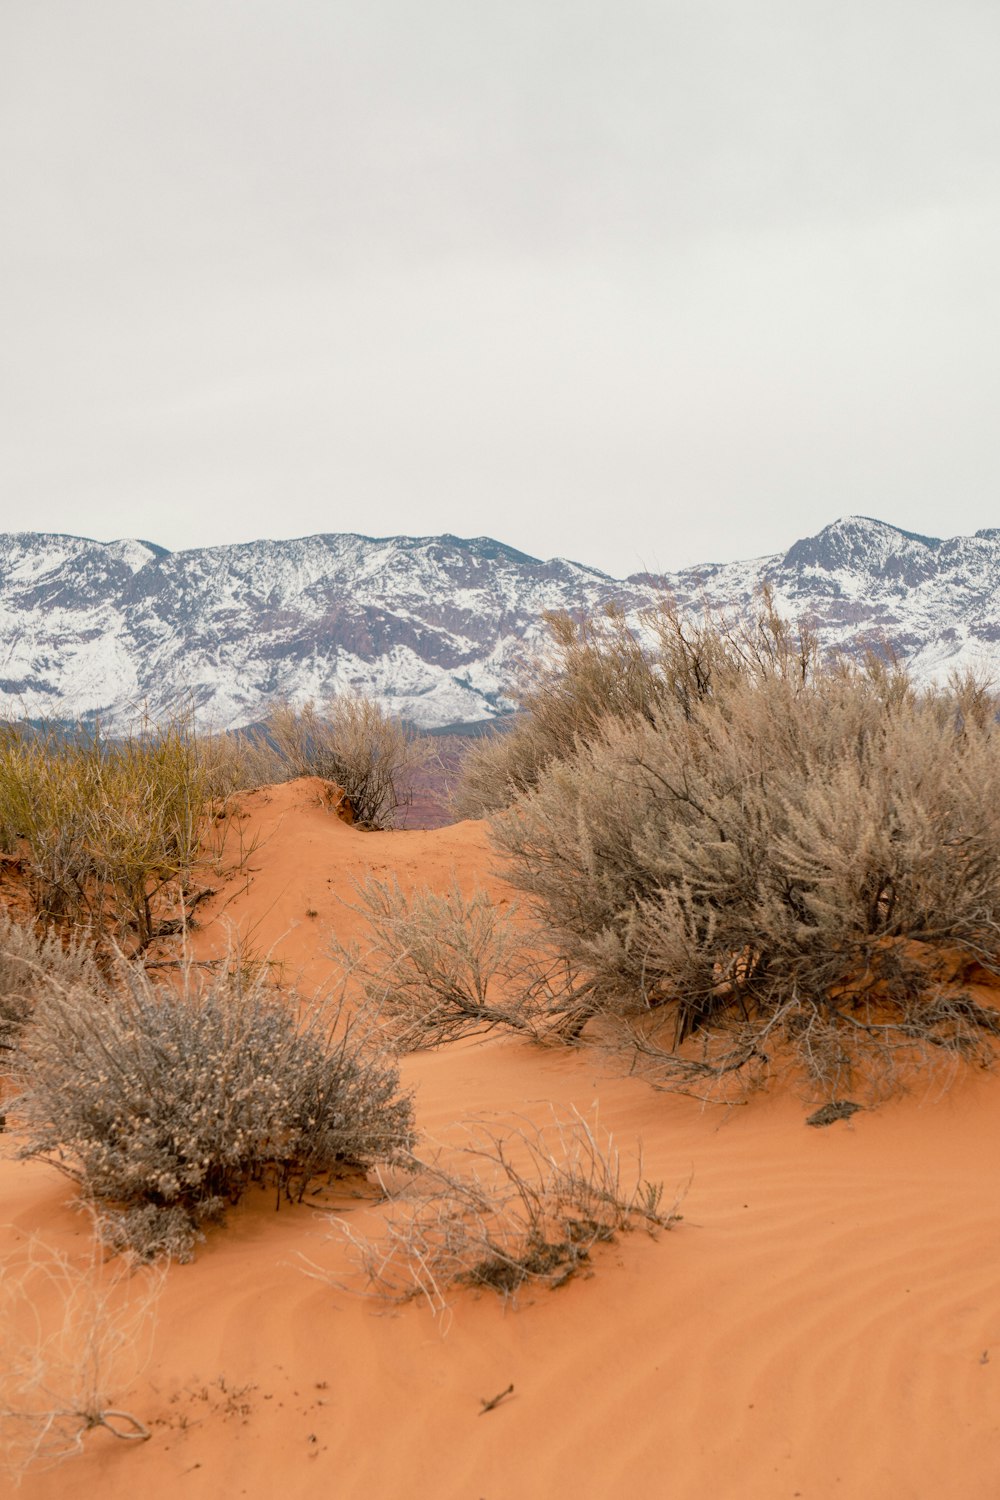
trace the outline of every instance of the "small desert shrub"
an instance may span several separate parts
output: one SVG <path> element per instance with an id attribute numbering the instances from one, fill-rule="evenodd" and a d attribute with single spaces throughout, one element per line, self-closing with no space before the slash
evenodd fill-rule
<path id="1" fill-rule="evenodd" d="M 70 936 L 64 940 L 51 928 L 40 936 L 32 925 L 14 921 L 6 911 L 0 911 L 0 1067 L 4 1052 L 13 1049 L 18 1032 L 31 1013 L 36 998 L 40 992 L 54 984 L 58 987 L 99 986 L 101 982 L 92 948 L 82 938 Z"/>
<path id="2" fill-rule="evenodd" d="M 14 1063 L 21 1090 L 11 1109 L 26 1140 L 20 1155 L 49 1161 L 78 1182 L 87 1198 L 100 1205 L 110 1239 L 145 1253 L 189 1256 L 203 1224 L 219 1216 L 254 1183 L 269 1183 L 288 1196 L 300 1198 L 317 1174 L 399 1157 L 410 1146 L 412 1106 L 398 1091 L 397 1069 L 366 1048 L 363 1036 L 321 1005 L 299 1020 L 290 1001 L 268 989 L 263 975 L 247 978 L 242 968 L 218 969 L 203 979 L 189 966 L 177 988 L 160 988 L 137 966 L 122 966 L 114 983 L 102 989 L 80 987 L 43 994 Z"/>
<path id="3" fill-rule="evenodd" d="M 923 996 L 928 1027 L 942 1016 L 929 951 L 944 942 L 987 957 L 1000 948 L 1000 735 L 995 714 L 961 687 L 919 695 L 900 671 L 878 665 L 821 667 L 791 652 L 747 658 L 699 700 L 666 696 L 651 716 L 608 717 L 598 734 L 543 770 L 537 785 L 493 818 L 493 839 L 510 860 L 505 877 L 529 895 L 573 964 L 591 975 L 602 1006 L 622 1015 L 665 1006 L 674 1017 L 676 1045 L 714 1019 L 764 1024 L 790 997 L 841 1025 L 839 1036 L 894 1018 L 912 1028 Z"/>
<path id="4" fill-rule="evenodd" d="M 151 1433 L 135 1416 L 117 1406 L 140 1375 L 151 1351 L 157 1304 L 164 1278 L 164 1266 L 137 1267 L 128 1257 L 105 1263 L 96 1230 L 87 1255 L 71 1258 L 34 1235 L 0 1261 L 0 1464 L 17 1484 L 27 1471 L 52 1465 L 81 1452 L 86 1433 L 100 1429 L 124 1441 L 144 1441 Z"/>
<path id="5" fill-rule="evenodd" d="M 199 850 L 199 827 L 210 791 L 190 724 L 180 721 L 162 726 L 146 725 L 122 740 L 109 741 L 89 732 L 67 737 L 53 730 L 5 735 L 0 741 L 0 842 L 7 851 L 24 846 L 30 887 L 40 915 L 52 921 L 87 922 L 98 930 L 110 916 L 120 920 L 122 938 L 130 928 L 140 949 L 147 945 L 155 930 L 153 908 L 158 893 L 172 881 L 186 879 Z"/>
<path id="6" fill-rule="evenodd" d="M 336 698 L 321 711 L 311 702 L 297 710 L 287 703 L 274 708 L 264 722 L 262 733 L 247 737 L 252 757 L 273 755 L 281 772 L 273 780 L 285 780 L 302 776 L 320 776 L 342 787 L 351 805 L 356 824 L 364 829 L 393 827 L 399 813 L 411 803 L 413 775 L 428 761 L 430 744 L 387 715 L 377 702 L 361 697 Z"/>
<path id="7" fill-rule="evenodd" d="M 481 887 L 467 898 L 456 883 L 443 894 L 421 887 L 407 895 L 395 879 L 369 878 L 358 887 L 358 911 L 368 919 L 373 939 L 365 952 L 334 945 L 333 955 L 361 986 L 367 1005 L 395 1047 L 403 1051 L 435 1046 L 503 1027 L 536 1040 L 571 1030 L 586 1010 L 587 988 L 562 960 L 547 950 L 544 934 L 519 922 L 516 907 L 501 908 Z"/>
<path id="8" fill-rule="evenodd" d="M 624 1181 L 621 1157 L 612 1137 L 577 1113 L 544 1129 L 521 1123 L 505 1131 L 472 1126 L 459 1154 L 465 1170 L 446 1169 L 439 1161 L 414 1162 L 414 1171 L 397 1192 L 389 1188 L 390 1204 L 383 1235 L 373 1238 L 357 1231 L 343 1218 L 332 1219 L 336 1234 L 349 1242 L 369 1293 L 397 1302 L 423 1296 L 435 1313 L 446 1309 L 455 1286 L 491 1289 L 509 1300 L 527 1283 L 558 1287 L 589 1264 L 593 1247 L 640 1223 L 652 1233 L 671 1227 L 680 1217 L 676 1206 L 664 1207 L 662 1185 L 644 1179 L 640 1157 L 634 1176 Z"/>
<path id="9" fill-rule="evenodd" d="M 608 720 L 655 722 L 663 705 L 686 719 L 703 703 L 749 672 L 800 678 L 811 670 L 817 647 L 809 631 L 793 631 L 780 619 L 767 592 L 747 619 L 697 622 L 687 618 L 668 599 L 639 612 L 632 625 L 619 606 L 609 605 L 596 620 L 554 613 L 544 616 L 550 637 L 548 652 L 530 669 L 515 696 L 520 712 L 513 725 L 475 744 L 464 757 L 452 804 L 459 817 L 482 817 L 502 808 L 537 785 L 545 769 L 601 735 Z"/>

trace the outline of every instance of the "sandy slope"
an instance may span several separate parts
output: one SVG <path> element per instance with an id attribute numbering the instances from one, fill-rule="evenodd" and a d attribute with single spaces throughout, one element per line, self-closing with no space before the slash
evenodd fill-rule
<path id="1" fill-rule="evenodd" d="M 821 1131 L 806 1128 L 802 1103 L 787 1095 L 757 1098 L 727 1114 L 656 1093 L 616 1073 L 596 1051 L 542 1052 L 515 1040 L 495 1039 L 407 1059 L 403 1074 L 415 1088 L 420 1129 L 446 1140 L 463 1118 L 518 1110 L 543 1120 L 549 1103 L 599 1112 L 624 1148 L 642 1137 L 647 1175 L 689 1187 L 681 1225 L 655 1242 L 638 1232 L 597 1254 L 595 1277 L 532 1296 L 513 1312 L 491 1297 L 459 1296 L 447 1330 L 419 1304 L 389 1314 L 303 1274 L 299 1254 L 343 1274 L 344 1249 L 326 1239 L 325 1205 L 280 1210 L 261 1198 L 240 1207 L 190 1264 L 170 1269 L 152 1364 L 128 1403 L 154 1425 L 153 1441 L 129 1450 L 100 1432 L 88 1436 L 86 1457 L 24 1483 L 22 1496 L 216 1500 L 219 1496 L 453 1500 L 757 1497 L 995 1498 L 1000 1491 L 1000 1206 L 1000 1079 L 970 1074 L 943 1096 L 912 1097 Z M 323 929 L 345 917 L 336 900 L 366 863 L 437 882 L 484 879 L 489 862 L 481 827 L 469 824 L 428 834 L 363 835 L 336 822 L 302 786 L 276 791 L 249 811 L 271 829 L 248 892 L 216 897 L 313 980 L 322 976 Z M 39 1226 L 56 1244 L 79 1247 L 84 1225 L 65 1205 L 68 1185 L 48 1169 L 0 1161 L 0 1193 L 8 1243 Z M 514 1396 L 484 1416 L 479 1403 L 514 1382 Z"/>
<path id="2" fill-rule="evenodd" d="M 343 822 L 329 784 L 313 777 L 244 794 L 234 799 L 220 862 L 224 875 L 206 870 L 205 881 L 217 894 L 197 907 L 198 932 L 193 947 L 199 957 L 221 952 L 231 933 L 282 965 L 282 979 L 309 992 L 330 983 L 333 972 L 328 955 L 331 931 L 345 944 L 363 935 L 365 925 L 354 910 L 357 883 L 371 873 L 383 879 L 394 875 L 404 889 L 425 885 L 444 889 L 455 879 L 466 890 L 482 884 L 505 901 L 510 895 L 493 874 L 483 824 L 466 822 L 431 831 L 363 832 Z"/>

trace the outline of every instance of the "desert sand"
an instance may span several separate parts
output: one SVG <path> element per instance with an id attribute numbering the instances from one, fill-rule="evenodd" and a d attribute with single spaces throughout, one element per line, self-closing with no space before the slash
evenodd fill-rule
<path id="1" fill-rule="evenodd" d="M 1000 1078 L 970 1071 L 821 1130 L 806 1127 L 807 1104 L 787 1088 L 754 1095 L 729 1110 L 654 1091 L 597 1049 L 551 1050 L 495 1035 L 402 1060 L 420 1131 L 446 1143 L 465 1119 L 519 1113 L 543 1121 L 552 1105 L 598 1114 L 626 1154 L 641 1139 L 645 1174 L 684 1194 L 681 1223 L 655 1240 L 637 1231 L 595 1251 L 592 1276 L 523 1295 L 513 1308 L 491 1295 L 460 1291 L 444 1320 L 419 1301 L 390 1309 L 306 1275 L 305 1259 L 340 1279 L 349 1273 L 345 1247 L 328 1236 L 330 1207 L 355 1211 L 348 1187 L 292 1207 L 260 1194 L 238 1206 L 189 1263 L 169 1268 L 150 1363 L 124 1403 L 152 1427 L 152 1440 L 131 1447 L 98 1430 L 86 1436 L 84 1456 L 23 1481 L 24 1500 L 322 1497 L 344 1500 L 607 1500 L 700 1500 L 704 1497 L 994 1500 L 1000 1492 L 1000 1159 Z M 199 909 L 198 951 L 215 951 L 226 922 L 282 963 L 284 976 L 309 989 L 332 982 L 328 938 L 362 936 L 351 884 L 369 870 L 412 884 L 484 883 L 508 900 L 480 823 L 425 831 L 367 834 L 340 822 L 318 782 L 301 782 L 244 797 L 243 837 L 255 846 L 248 874 L 230 876 Z M 11 1137 L 0 1170 L 4 1250 L 36 1231 L 71 1255 L 83 1252 L 88 1224 L 69 1204 L 70 1185 L 47 1166 L 10 1161 Z M 481 1404 L 513 1383 L 513 1393 L 489 1412 Z"/>

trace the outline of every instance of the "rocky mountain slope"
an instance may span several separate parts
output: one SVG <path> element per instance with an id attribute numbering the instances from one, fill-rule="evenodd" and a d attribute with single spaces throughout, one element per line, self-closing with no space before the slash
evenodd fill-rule
<path id="1" fill-rule="evenodd" d="M 173 552 L 137 539 L 105 542 L 28 532 L 0 535 L 0 710 L 11 716 L 78 718 L 99 714 L 110 729 L 126 724 L 144 707 L 157 716 L 190 703 L 206 725 L 225 729 L 258 720 L 277 696 L 321 699 L 349 688 L 375 695 L 392 711 L 428 728 L 487 720 L 501 711 L 519 660 L 538 643 L 545 609 L 595 610 L 612 598 L 632 611 L 666 588 L 685 608 L 742 608 L 766 582 L 786 615 L 814 620 L 826 644 L 848 646 L 873 637 L 887 640 L 922 678 L 941 677 L 953 666 L 984 665 L 1000 658 L 1000 528 L 945 540 L 917 536 L 874 520 L 851 516 L 793 544 L 786 554 L 622 580 L 566 559 L 541 561 L 488 538 L 320 536 Z"/>

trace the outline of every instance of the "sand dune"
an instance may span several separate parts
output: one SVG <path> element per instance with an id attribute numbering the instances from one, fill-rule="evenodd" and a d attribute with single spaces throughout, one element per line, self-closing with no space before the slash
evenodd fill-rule
<path id="1" fill-rule="evenodd" d="M 283 981 L 311 992 L 330 983 L 333 972 L 328 951 L 332 932 L 345 944 L 364 936 L 365 924 L 355 911 L 356 885 L 370 873 L 382 878 L 394 876 L 405 890 L 425 885 L 444 890 L 455 879 L 466 890 L 481 884 L 504 901 L 511 895 L 494 874 L 483 823 L 465 822 L 434 830 L 380 832 L 359 830 L 343 820 L 329 784 L 317 778 L 306 778 L 234 797 L 220 863 L 223 875 L 208 870 L 204 880 L 217 894 L 197 908 L 198 929 L 192 945 L 198 957 L 215 956 L 233 935 L 281 965 Z"/>
<path id="2" fill-rule="evenodd" d="M 680 1225 L 655 1241 L 639 1231 L 595 1252 L 593 1277 L 525 1296 L 514 1310 L 489 1295 L 457 1294 L 447 1323 L 416 1302 L 390 1312 L 304 1274 L 302 1255 L 340 1279 L 349 1273 L 344 1245 L 329 1239 L 324 1212 L 334 1205 L 360 1213 L 355 1199 L 324 1193 L 294 1209 L 259 1194 L 236 1209 L 190 1263 L 170 1268 L 152 1361 L 127 1403 L 153 1426 L 153 1441 L 130 1449 L 98 1431 L 87 1436 L 85 1457 L 23 1482 L 26 1500 L 73 1496 L 151 1500 L 338 1496 L 348 1500 L 560 1500 L 838 1497 L 991 1500 L 1000 1492 L 1000 1161 L 991 1145 L 1000 1133 L 1000 1080 L 985 1074 L 962 1075 L 947 1092 L 917 1093 L 823 1130 L 806 1128 L 804 1103 L 787 1092 L 756 1096 L 728 1112 L 652 1091 L 595 1050 L 555 1051 L 498 1036 L 404 1059 L 421 1131 L 447 1142 L 464 1119 L 518 1112 L 543 1121 L 550 1106 L 594 1110 L 625 1151 L 642 1138 L 646 1175 L 687 1190 Z M 329 931 L 357 932 L 350 884 L 368 868 L 434 884 L 487 882 L 501 894 L 479 824 L 415 833 L 363 834 L 339 822 L 323 801 L 322 784 L 302 783 L 247 797 L 245 830 L 260 836 L 249 883 L 235 875 L 200 912 L 206 951 L 225 915 L 310 985 L 326 981 Z M 73 1254 L 83 1246 L 87 1225 L 66 1203 L 69 1185 L 48 1168 L 0 1161 L 3 1235 L 9 1246 L 35 1228 Z M 513 1383 L 513 1394 L 484 1415 L 480 1404 Z"/>

